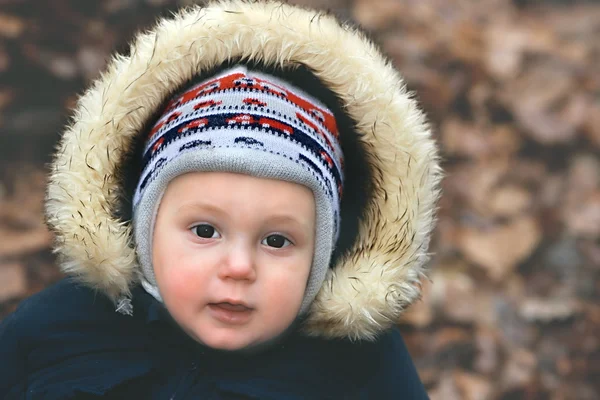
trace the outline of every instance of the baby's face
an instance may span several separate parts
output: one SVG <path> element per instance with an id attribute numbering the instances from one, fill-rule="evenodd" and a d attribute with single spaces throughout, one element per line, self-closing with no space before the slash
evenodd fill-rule
<path id="1" fill-rule="evenodd" d="M 263 179 L 240 174 L 211 172 L 185 174 L 171 181 L 160 204 L 156 221 L 153 240 L 153 266 L 160 293 L 169 312 L 182 328 L 195 340 L 217 349 L 234 350 L 261 343 L 277 336 L 290 326 L 299 312 L 312 263 L 314 248 L 316 215 L 313 191 L 301 185 L 277 180 Z"/>

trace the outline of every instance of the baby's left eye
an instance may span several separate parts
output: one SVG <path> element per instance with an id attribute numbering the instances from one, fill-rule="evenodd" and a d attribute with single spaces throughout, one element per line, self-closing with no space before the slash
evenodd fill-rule
<path id="1" fill-rule="evenodd" d="M 270 235 L 263 240 L 262 244 L 272 247 L 277 248 L 282 248 L 291 245 L 291 243 L 288 239 L 281 235 L 277 234 L 272 234 L 274 235 Z"/>
<path id="2" fill-rule="evenodd" d="M 194 234 L 200 237 L 208 239 L 217 238 L 220 236 L 217 230 L 212 226 L 208 224 L 201 224 L 191 228 L 194 233 Z"/>

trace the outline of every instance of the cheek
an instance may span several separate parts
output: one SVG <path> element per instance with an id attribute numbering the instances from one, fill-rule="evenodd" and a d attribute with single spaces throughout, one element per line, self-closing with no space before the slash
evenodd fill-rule
<path id="1" fill-rule="evenodd" d="M 310 265 L 306 265 L 299 268 L 296 264 L 296 268 L 291 268 L 288 270 L 283 270 L 269 279 L 268 287 L 264 287 L 264 293 L 268 303 L 270 304 L 274 315 L 293 314 L 294 317 L 301 304 L 305 291 L 308 278 Z"/>
<path id="2" fill-rule="evenodd" d="M 274 310 L 276 315 L 281 313 L 285 313 L 295 307 L 300 305 L 302 299 L 304 294 L 305 285 L 298 282 L 287 280 L 282 280 L 272 284 L 269 288 L 265 288 L 265 293 L 269 303 Z"/>
<path id="3" fill-rule="evenodd" d="M 156 280 L 162 297 L 165 301 L 178 304 L 183 303 L 191 299 L 198 294 L 198 283 L 201 279 L 198 273 L 198 269 L 196 264 L 187 250 L 181 247 L 180 241 L 172 240 L 168 237 L 156 236 L 153 248 L 153 263 Z"/>
<path id="4" fill-rule="evenodd" d="M 195 297 L 197 297 L 198 291 L 194 275 L 185 272 L 187 271 L 175 268 L 160 278 L 157 277 L 160 293 L 165 301 L 180 304 L 191 300 Z"/>
<path id="5" fill-rule="evenodd" d="M 281 333 L 291 325 L 297 316 L 301 306 L 305 290 L 307 278 L 307 274 L 292 273 L 270 278 L 268 283 L 263 286 L 262 290 L 265 302 L 262 324 L 265 328 L 266 339 L 274 337 Z"/>

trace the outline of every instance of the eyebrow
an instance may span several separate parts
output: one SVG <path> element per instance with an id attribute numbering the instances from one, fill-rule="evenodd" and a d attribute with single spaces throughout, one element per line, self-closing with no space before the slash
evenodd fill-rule
<path id="1" fill-rule="evenodd" d="M 290 223 L 298 226 L 303 229 L 308 229 L 308 227 L 306 223 L 294 217 L 288 215 L 282 214 L 280 215 L 276 215 L 269 218 L 268 219 L 269 222 L 286 223 Z"/>
<path id="2" fill-rule="evenodd" d="M 228 214 L 225 210 L 218 206 L 207 203 L 188 203 L 180 206 L 174 211 L 177 213 L 188 211 L 198 211 L 198 210 L 220 215 L 224 216 Z M 302 229 L 307 230 L 309 229 L 308 225 L 303 221 L 291 215 L 287 214 L 277 214 L 268 217 L 267 221 L 271 223 L 288 223 L 296 225 Z"/>
<path id="3" fill-rule="evenodd" d="M 223 209 L 217 206 L 209 204 L 192 203 L 188 203 L 180 206 L 175 210 L 176 215 L 177 214 L 184 211 L 199 211 L 197 210 L 206 211 L 212 213 L 224 215 L 227 214 Z"/>

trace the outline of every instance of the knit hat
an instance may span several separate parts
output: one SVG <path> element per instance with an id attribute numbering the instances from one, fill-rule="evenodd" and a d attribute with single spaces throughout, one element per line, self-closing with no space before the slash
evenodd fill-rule
<path id="1" fill-rule="evenodd" d="M 343 157 L 334 115 L 325 105 L 299 88 L 268 74 L 249 70 L 245 66 L 237 65 L 178 94 L 169 103 L 149 134 L 144 150 L 142 172 L 133 200 L 133 224 L 138 258 L 141 265 L 142 285 L 148 293 L 162 302 L 155 278 L 152 261 L 152 242 L 154 225 L 160 202 L 169 182 L 181 174 L 197 171 L 211 172 L 222 171 L 247 174 L 257 177 L 283 180 L 304 185 L 313 191 L 316 207 L 316 225 L 315 248 L 311 270 L 299 315 L 305 314 L 324 281 L 334 247 L 339 235 L 340 219 L 340 202 L 343 184 Z"/>

